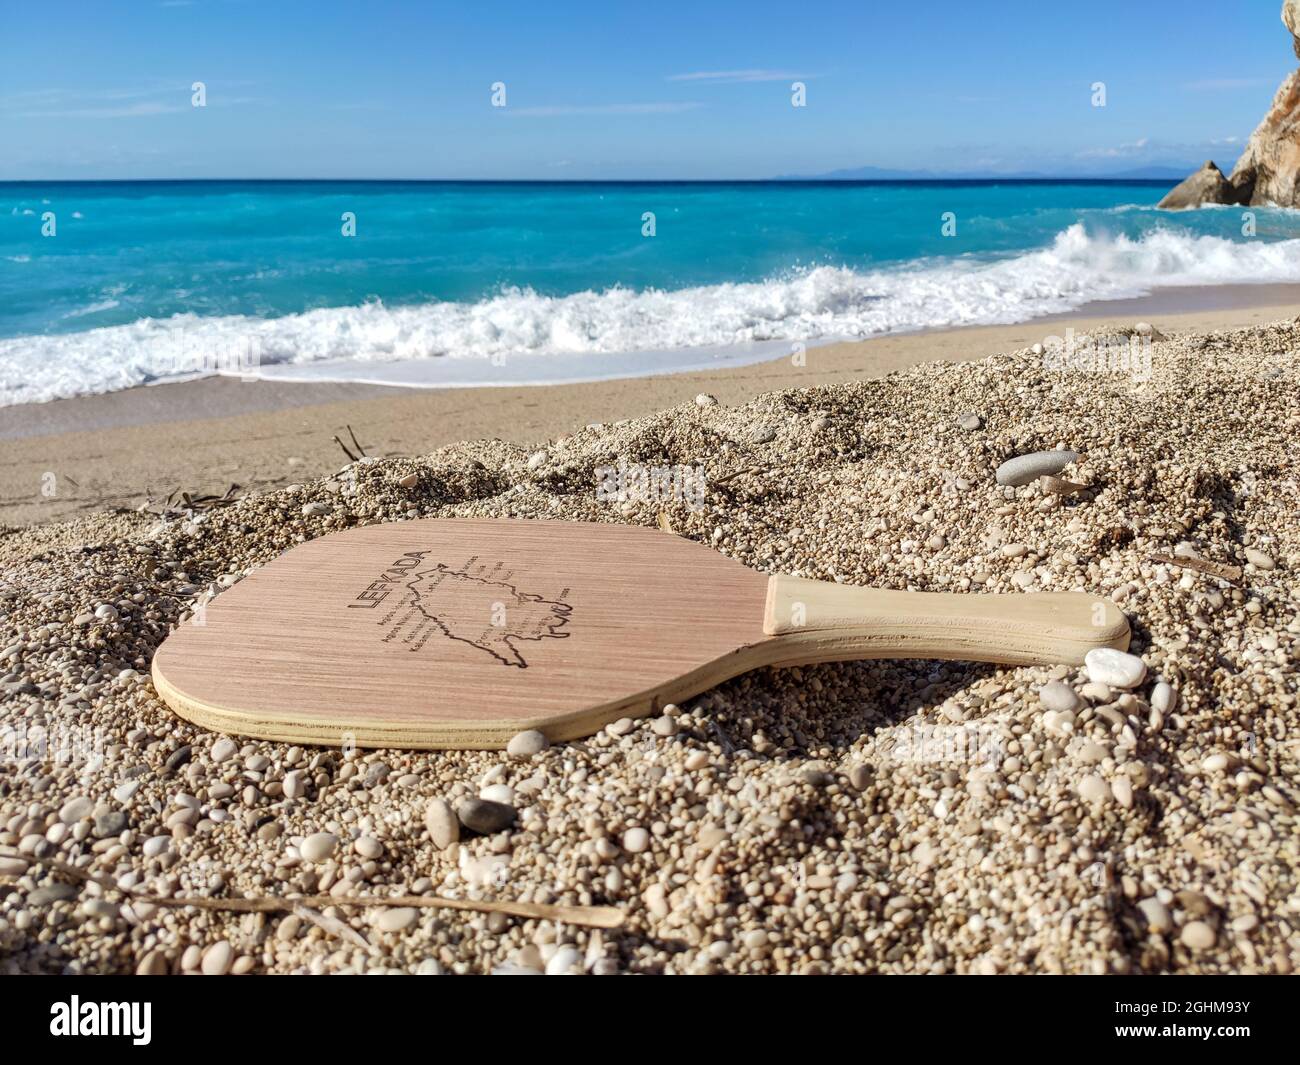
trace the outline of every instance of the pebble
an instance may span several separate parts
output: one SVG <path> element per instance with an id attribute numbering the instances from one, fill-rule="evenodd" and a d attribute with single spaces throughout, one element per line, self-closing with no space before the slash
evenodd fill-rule
<path id="1" fill-rule="evenodd" d="M 1163 715 L 1167 715 L 1175 708 L 1177 700 L 1177 693 L 1168 682 L 1160 681 L 1153 689 L 1149 702 L 1150 707 Z"/>
<path id="2" fill-rule="evenodd" d="M 507 745 L 507 753 L 513 758 L 530 758 L 540 753 L 549 746 L 549 742 L 545 734 L 538 730 L 527 730 L 516 734 L 511 738 Z"/>
<path id="3" fill-rule="evenodd" d="M 1091 702 L 1100 703 L 1108 703 L 1113 696 L 1110 687 L 1106 684 L 1089 681 L 1081 686 L 1080 693 Z"/>
<path id="4" fill-rule="evenodd" d="M 442 799 L 431 799 L 427 805 L 425 811 L 425 823 L 435 847 L 440 850 L 459 840 L 460 823 L 450 804 Z"/>
<path id="5" fill-rule="evenodd" d="M 1077 711 L 1082 704 L 1082 700 L 1073 688 L 1061 681 L 1057 680 L 1043 685 L 1039 690 L 1039 697 L 1041 705 L 1046 709 L 1061 713 Z"/>
<path id="6" fill-rule="evenodd" d="M 68 800 L 59 810 L 59 820 L 66 825 L 72 825 L 90 816 L 94 809 L 94 802 L 86 796 L 76 796 Z"/>
<path id="7" fill-rule="evenodd" d="M 1031 483 L 1040 476 L 1056 474 L 1079 457 L 1076 452 L 1067 450 L 1053 450 L 1033 453 L 1014 457 L 1003 462 L 996 470 L 995 478 L 998 485 L 1019 486 Z"/>
<path id="8" fill-rule="evenodd" d="M 302 506 L 301 510 L 302 516 L 321 516 L 330 513 L 332 508 L 329 504 L 322 502 L 311 502 Z"/>
<path id="9" fill-rule="evenodd" d="M 512 805 L 514 801 L 514 790 L 509 786 L 502 783 L 495 783 L 482 788 L 479 798 L 504 805 Z"/>
<path id="10" fill-rule="evenodd" d="M 718 405 L 718 400 L 712 395 L 705 393 L 701 393 L 696 396 L 695 401 L 696 405 L 700 407 L 710 407 Z"/>
<path id="11" fill-rule="evenodd" d="M 190 745 L 183 745 L 172 752 L 167 758 L 164 765 L 164 774 L 172 774 L 190 761 L 192 756 L 192 749 Z"/>
<path id="12" fill-rule="evenodd" d="M 1181 943 L 1191 949 L 1196 950 L 1206 950 L 1212 948 L 1216 943 L 1217 935 L 1213 927 L 1206 922 L 1197 920 L 1189 922 L 1183 926 L 1180 936 Z"/>
<path id="13" fill-rule="evenodd" d="M 107 811 L 94 818 L 94 835 L 100 839 L 120 834 L 126 827 L 127 821 L 125 814 L 120 811 Z"/>
<path id="14" fill-rule="evenodd" d="M 571 946 L 563 946 L 557 950 L 546 964 L 545 975 L 572 975 L 579 972 L 582 956 L 577 949 Z"/>
<path id="15" fill-rule="evenodd" d="M 549 461 L 549 453 L 544 450 L 540 450 L 531 454 L 527 461 L 527 468 L 530 470 L 536 470 Z"/>
<path id="16" fill-rule="evenodd" d="M 324 860 L 332 855 L 338 843 L 338 838 L 333 833 L 325 832 L 320 832 L 309 835 L 305 838 L 299 848 L 299 853 L 304 861 L 319 862 Z"/>
<path id="17" fill-rule="evenodd" d="M 116 802 L 123 805 L 127 804 L 139 789 L 141 782 L 137 779 L 133 779 L 125 782 L 113 790 L 112 796 Z"/>
<path id="18" fill-rule="evenodd" d="M 415 473 L 411 473 L 399 478 L 398 483 L 399 487 L 406 489 L 414 488 L 419 482 L 419 475 Z"/>
<path id="19" fill-rule="evenodd" d="M 1245 555 L 1247 562 L 1259 569 L 1268 571 L 1275 569 L 1275 560 L 1269 555 L 1254 548 L 1246 548 Z"/>
<path id="20" fill-rule="evenodd" d="M 153 950 L 146 954 L 135 969 L 136 975 L 147 976 L 156 976 L 169 975 L 169 970 L 166 957 L 160 950 Z"/>
<path id="21" fill-rule="evenodd" d="M 1078 794 L 1088 802 L 1099 805 L 1107 801 L 1111 796 L 1111 788 L 1104 779 L 1097 775 L 1087 775 L 1078 784 Z"/>
<path id="22" fill-rule="evenodd" d="M 961 415 L 958 420 L 958 424 L 960 428 L 968 432 L 973 432 L 979 430 L 983 424 L 981 417 L 975 413 L 972 412 Z"/>
<path id="23" fill-rule="evenodd" d="M 628 852 L 634 854 L 641 853 L 647 850 L 649 846 L 650 838 L 648 831 L 641 827 L 634 827 L 624 833 L 622 841 L 623 848 Z"/>
<path id="24" fill-rule="evenodd" d="M 117 620 L 119 617 L 119 612 L 112 604 L 105 603 L 97 606 L 94 611 L 95 617 L 101 620 L 108 621 Z"/>
<path id="25" fill-rule="evenodd" d="M 363 835 L 354 840 L 353 848 L 358 855 L 369 860 L 377 860 L 384 854 L 384 848 L 381 842 L 373 836 Z"/>
<path id="26" fill-rule="evenodd" d="M 1173 926 L 1171 914 L 1165 904 L 1155 897 L 1149 897 L 1138 902 L 1138 908 L 1146 921 L 1149 928 L 1154 932 L 1163 934 L 1171 930 Z"/>
<path id="27" fill-rule="evenodd" d="M 219 737 L 213 744 L 210 753 L 211 760 L 217 763 L 225 762 L 236 755 L 239 749 L 236 743 L 228 737 Z"/>
<path id="28" fill-rule="evenodd" d="M 1216 752 L 1206 757 L 1201 764 L 1202 769 L 1207 772 L 1221 772 L 1227 769 L 1230 764 L 1230 760 L 1227 754 L 1220 752 Z"/>
<path id="29" fill-rule="evenodd" d="M 201 970 L 204 975 L 226 975 L 230 969 L 234 955 L 233 949 L 228 941 L 220 940 L 209 947 L 202 955 Z"/>
<path id="30" fill-rule="evenodd" d="M 27 895 L 27 904 L 35 906 L 42 906 L 76 897 L 79 893 L 78 888 L 73 885 L 64 883 L 56 883 L 37 888 Z"/>
<path id="31" fill-rule="evenodd" d="M 142 848 L 142 852 L 146 858 L 151 858 L 156 857 L 170 848 L 172 840 L 171 835 L 157 835 L 146 840 Z"/>
<path id="32" fill-rule="evenodd" d="M 1113 648 L 1103 647 L 1090 650 L 1085 656 L 1085 667 L 1092 682 L 1125 689 L 1134 688 L 1142 682 L 1147 673 L 1146 663 L 1139 657 Z"/>
<path id="33" fill-rule="evenodd" d="M 482 835 L 489 835 L 511 827 L 515 822 L 517 813 L 512 805 L 482 798 L 464 800 L 457 808 L 457 816 L 461 825 Z"/>
<path id="34" fill-rule="evenodd" d="M 418 909 L 413 907 L 393 907 L 380 910 L 372 923 L 377 930 L 383 932 L 399 932 L 406 929 L 415 922 L 418 916 Z"/>
<path id="35" fill-rule="evenodd" d="M 293 770 L 285 775 L 282 786 L 285 797 L 293 801 L 306 795 L 307 786 L 302 772 L 298 770 Z"/>

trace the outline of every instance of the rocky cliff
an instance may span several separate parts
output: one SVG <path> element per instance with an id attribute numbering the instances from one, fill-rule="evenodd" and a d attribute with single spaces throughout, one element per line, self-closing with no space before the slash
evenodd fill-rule
<path id="1" fill-rule="evenodd" d="M 1205 204 L 1269 205 L 1300 208 L 1300 70 L 1296 70 L 1281 84 L 1268 113 L 1252 135 L 1231 176 L 1226 178 L 1212 161 L 1174 188 L 1159 204 L 1160 208 L 1177 209 L 1195 207 Z M 1300 58 L 1300 0 L 1284 0 L 1281 17 L 1291 34 L 1296 57 Z"/>

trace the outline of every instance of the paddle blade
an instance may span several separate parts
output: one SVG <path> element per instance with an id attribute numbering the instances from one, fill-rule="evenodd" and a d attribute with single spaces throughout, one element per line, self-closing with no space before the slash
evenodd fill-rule
<path id="1" fill-rule="evenodd" d="M 640 527 L 547 521 L 430 519 L 366 527 L 323 537 L 292 549 L 216 598 L 198 620 L 180 625 L 154 656 L 153 679 L 160 696 L 183 717 L 214 730 L 289 742 L 415 748 L 500 748 L 522 729 L 537 728 L 556 740 L 588 736 L 612 720 L 686 697 L 741 670 L 735 651 L 761 641 L 766 577 L 691 541 Z"/>

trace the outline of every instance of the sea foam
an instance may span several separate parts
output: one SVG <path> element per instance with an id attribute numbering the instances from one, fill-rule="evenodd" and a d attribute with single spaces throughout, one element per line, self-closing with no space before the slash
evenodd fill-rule
<path id="1" fill-rule="evenodd" d="M 1071 310 L 1097 300 L 1137 297 L 1165 287 L 1300 282 L 1300 239 L 1236 241 L 1156 229 L 1139 238 L 1089 233 L 1079 223 L 1061 231 L 1046 248 L 997 260 L 966 258 L 916 261 L 905 266 L 867 272 L 825 265 L 754 283 L 729 283 L 669 291 L 617 288 L 552 297 L 510 287 L 483 301 L 391 306 L 376 302 L 273 317 L 180 315 L 59 335 L 26 336 L 0 340 L 0 405 L 27 403 L 212 373 L 283 379 L 370 380 L 421 386 L 531 384 L 697 368 L 719 359 L 773 357 L 792 345 L 948 326 L 1011 323 Z"/>

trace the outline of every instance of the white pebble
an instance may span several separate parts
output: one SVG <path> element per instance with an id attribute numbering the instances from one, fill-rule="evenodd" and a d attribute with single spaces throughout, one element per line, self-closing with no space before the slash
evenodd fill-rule
<path id="1" fill-rule="evenodd" d="M 313 862 L 323 861 L 333 853 L 337 845 L 338 839 L 334 834 L 326 832 L 320 832 L 307 836 L 298 850 L 303 860 Z"/>
<path id="2" fill-rule="evenodd" d="M 211 946 L 203 953 L 202 958 L 201 968 L 204 975 L 224 975 L 228 972 L 233 961 L 233 949 L 228 941 L 221 940 Z"/>
<path id="3" fill-rule="evenodd" d="M 1094 682 L 1124 689 L 1131 689 L 1141 683 L 1147 672 L 1147 666 L 1141 658 L 1109 647 L 1103 647 L 1089 650 L 1085 657 L 1085 664 L 1090 680 Z"/>
<path id="4" fill-rule="evenodd" d="M 1169 683 L 1161 681 L 1155 685 L 1150 698 L 1150 707 L 1163 715 L 1169 714 L 1175 707 L 1177 700 L 1177 694 Z"/>
<path id="5" fill-rule="evenodd" d="M 546 975 L 573 975 L 578 972 L 581 961 L 581 955 L 577 949 L 571 946 L 563 946 L 558 949 L 547 963 L 545 970 Z"/>
<path id="6" fill-rule="evenodd" d="M 1088 802 L 1099 805 L 1107 801 L 1111 795 L 1111 788 L 1102 777 L 1095 775 L 1088 775 L 1081 780 L 1078 786 L 1078 794 Z"/>
<path id="7" fill-rule="evenodd" d="M 496 783 L 483 788 L 480 792 L 480 798 L 493 802 L 514 805 L 514 790 L 506 784 Z"/>
<path id="8" fill-rule="evenodd" d="M 67 801 L 61 808 L 59 812 L 59 820 L 66 825 L 71 825 L 90 816 L 94 808 L 92 800 L 84 796 L 75 796 Z"/>
<path id="9" fill-rule="evenodd" d="M 509 742 L 506 749 L 509 755 L 516 758 L 529 758 L 546 749 L 548 745 L 547 737 L 541 732 L 537 730 L 526 730 L 515 735 Z"/>
<path id="10" fill-rule="evenodd" d="M 395 907 L 383 909 L 374 919 L 373 927 L 382 932 L 400 932 L 409 927 L 418 917 L 418 910 L 413 907 Z"/>

